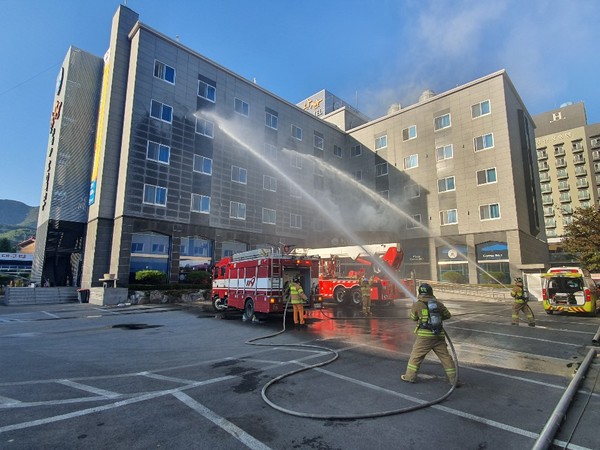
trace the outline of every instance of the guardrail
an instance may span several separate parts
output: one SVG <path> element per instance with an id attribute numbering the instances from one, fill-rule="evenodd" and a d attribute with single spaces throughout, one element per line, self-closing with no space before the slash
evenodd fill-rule
<path id="1" fill-rule="evenodd" d="M 476 285 L 458 284 L 426 280 L 417 280 L 417 286 L 421 283 L 427 283 L 431 285 L 435 293 L 441 292 L 455 294 L 463 296 L 484 298 L 488 298 L 496 300 L 512 300 L 510 293 L 512 288 L 493 287 Z"/>

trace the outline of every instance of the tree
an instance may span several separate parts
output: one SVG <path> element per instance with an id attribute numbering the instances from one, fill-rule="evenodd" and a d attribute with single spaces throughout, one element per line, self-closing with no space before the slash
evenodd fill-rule
<path id="1" fill-rule="evenodd" d="M 14 248 L 8 238 L 0 238 L 0 251 L 5 252 L 14 252 Z"/>
<path id="2" fill-rule="evenodd" d="M 578 259 L 583 267 L 591 272 L 600 272 L 600 209 L 588 208 L 579 208 L 574 211 L 572 222 L 565 226 L 562 243 L 566 252 L 570 253 Z"/>

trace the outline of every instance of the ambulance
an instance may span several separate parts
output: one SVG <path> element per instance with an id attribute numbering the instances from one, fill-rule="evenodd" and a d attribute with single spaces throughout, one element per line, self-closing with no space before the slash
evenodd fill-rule
<path id="1" fill-rule="evenodd" d="M 596 284 L 587 270 L 576 267 L 557 267 L 549 269 L 547 273 L 543 275 L 544 282 L 542 292 L 543 306 L 546 313 L 551 315 L 555 312 L 574 313 L 584 313 L 589 315 L 596 316 L 600 307 L 600 292 Z"/>

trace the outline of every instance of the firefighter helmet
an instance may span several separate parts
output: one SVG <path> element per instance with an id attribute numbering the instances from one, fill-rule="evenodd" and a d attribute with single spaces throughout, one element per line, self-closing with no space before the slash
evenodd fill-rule
<path id="1" fill-rule="evenodd" d="M 523 279 L 521 277 L 518 277 L 514 278 L 515 283 L 523 283 Z"/>
<path id="2" fill-rule="evenodd" d="M 293 282 L 298 283 L 300 283 L 301 279 L 300 280 L 300 276 L 296 275 L 295 277 L 294 275 Z"/>
<path id="3" fill-rule="evenodd" d="M 429 284 L 425 283 L 424 283 L 419 286 L 418 291 L 419 294 L 432 295 L 433 295 L 433 291 L 431 286 Z"/>

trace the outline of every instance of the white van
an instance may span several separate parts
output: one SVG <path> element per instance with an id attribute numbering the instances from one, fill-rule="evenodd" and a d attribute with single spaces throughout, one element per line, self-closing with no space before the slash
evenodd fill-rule
<path id="1" fill-rule="evenodd" d="M 556 267 L 550 269 L 547 273 L 543 275 L 544 281 L 542 293 L 544 309 L 548 315 L 556 312 L 578 313 L 586 313 L 595 316 L 600 308 L 600 302 L 599 297 L 600 291 L 587 270 L 576 267 Z"/>

